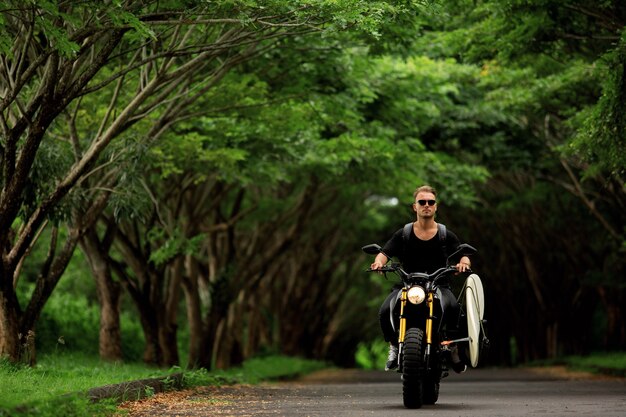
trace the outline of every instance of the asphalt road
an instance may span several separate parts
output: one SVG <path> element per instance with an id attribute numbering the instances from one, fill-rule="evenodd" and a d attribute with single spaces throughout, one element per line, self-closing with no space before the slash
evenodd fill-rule
<path id="1" fill-rule="evenodd" d="M 397 373 L 347 370 L 329 371 L 314 374 L 298 381 L 263 384 L 259 386 L 235 386 L 216 388 L 202 388 L 194 392 L 179 393 L 176 397 L 150 405 L 149 401 L 131 411 L 130 416 L 300 416 L 436 416 L 440 417 L 457 416 L 613 416 L 626 416 L 626 380 L 613 378 L 591 378 L 585 375 L 539 372 L 528 370 L 510 370 L 476 369 L 461 375 L 452 375 L 442 381 L 439 400 L 435 405 L 424 406 L 416 411 L 403 408 L 401 394 L 401 384 Z"/>

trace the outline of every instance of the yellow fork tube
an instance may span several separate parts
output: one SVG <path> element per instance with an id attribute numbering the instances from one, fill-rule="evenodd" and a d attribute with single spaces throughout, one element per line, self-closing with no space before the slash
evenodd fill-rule
<path id="1" fill-rule="evenodd" d="M 406 330 L 406 319 L 404 315 L 404 310 L 407 300 L 407 292 L 406 288 L 402 288 L 400 303 L 400 320 L 399 327 L 400 325 L 399 332 L 399 343 L 403 343 L 405 338 Z"/>
<path id="2" fill-rule="evenodd" d="M 427 303 L 429 314 L 426 321 L 426 342 L 429 346 L 432 342 L 432 327 L 434 308 L 433 296 L 433 292 L 429 292 L 427 298 Z"/>

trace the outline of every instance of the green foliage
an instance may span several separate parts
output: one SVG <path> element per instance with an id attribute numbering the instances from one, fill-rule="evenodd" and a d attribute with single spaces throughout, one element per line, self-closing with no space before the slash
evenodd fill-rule
<path id="1" fill-rule="evenodd" d="M 626 352 L 620 351 L 614 352 L 596 352 L 583 356 L 575 355 L 560 357 L 553 359 L 536 361 L 531 363 L 532 366 L 547 366 L 564 365 L 568 368 L 574 371 L 582 371 L 606 375 L 610 375 L 622 377 L 626 376 Z"/>
<path id="2" fill-rule="evenodd" d="M 79 417 L 88 415 L 96 417 L 100 416 L 104 417 L 109 416 L 116 412 L 116 404 L 111 400 L 107 400 L 96 403 L 91 402 L 86 396 L 78 394 L 67 395 L 62 397 L 50 398 L 38 401 L 12 408 L 0 408 L 0 416 L 39 417 L 53 417 L 61 415 L 71 417 Z M 42 389 L 47 389 L 43 386 Z"/>
<path id="3" fill-rule="evenodd" d="M 185 372 L 184 377 L 184 383 L 187 387 L 241 383 L 255 384 L 264 381 L 269 380 L 290 379 L 322 369 L 328 368 L 328 364 L 321 361 L 307 359 L 295 357 L 289 357 L 277 355 L 268 355 L 270 356 L 257 357 L 246 360 L 240 367 L 236 367 L 226 370 L 221 370 L 209 371 L 202 369 Z"/>
<path id="4" fill-rule="evenodd" d="M 99 320 L 100 312 L 95 293 L 95 285 L 92 278 L 84 273 L 85 266 L 76 261 L 68 270 L 58 288 L 52 295 L 49 301 L 46 305 L 36 328 L 36 341 L 37 351 L 45 355 L 64 354 L 72 355 L 80 353 L 94 356 L 98 354 Z M 132 310 L 124 308 L 121 313 L 122 351 L 126 360 L 135 361 L 139 360 L 143 354 L 144 342 L 142 329 Z"/>
<path id="5" fill-rule="evenodd" d="M 4 15 L 0 13 L 0 52 L 4 55 L 10 56 L 11 53 L 11 49 L 13 41 L 12 37 L 7 33 L 6 22 Z"/>
<path id="6" fill-rule="evenodd" d="M 369 342 L 363 342 L 358 345 L 357 351 L 355 357 L 357 366 L 365 369 L 380 370 L 385 368 L 387 357 L 389 350 L 389 344 L 381 339 L 380 339 Z"/>
<path id="7" fill-rule="evenodd" d="M 598 4 L 599 10 L 591 11 L 583 1 L 481 2 L 477 5 L 466 1 L 459 1 L 451 7 L 460 7 L 460 13 L 449 10 L 450 18 L 442 31 L 429 34 L 419 45 L 428 45 L 434 35 L 444 40 L 436 45 L 448 45 L 449 49 L 430 50 L 439 56 L 460 55 L 463 61 L 482 65 L 482 84 L 491 90 L 487 96 L 490 101 L 532 129 L 544 128 L 551 146 L 564 144 L 561 150 L 567 155 L 579 158 L 588 166 L 585 175 L 592 176 L 603 171 L 612 175 L 623 172 L 624 124 L 623 74 L 624 56 L 624 35 L 616 17 L 620 12 L 619 6 L 609 2 Z"/>
<path id="8" fill-rule="evenodd" d="M 147 39 L 156 40 L 157 38 L 155 31 L 151 29 L 148 25 L 141 21 L 138 16 L 124 9 L 121 3 L 116 6 L 116 8 L 107 10 L 107 14 L 113 24 L 120 27 L 128 26 L 133 29 L 133 33 L 131 36 L 131 41 L 139 41 Z"/>
<path id="9" fill-rule="evenodd" d="M 74 162 L 70 145 L 66 142 L 62 141 L 46 141 L 42 146 L 35 160 L 28 180 L 28 184 L 24 192 L 24 199 L 19 216 L 26 219 L 41 205 L 43 200 L 50 195 L 57 183 L 63 176 L 65 172 L 71 165 Z M 52 211 L 49 217 L 52 221 L 57 222 L 67 220 L 70 214 L 70 210 L 80 205 L 80 194 L 76 193 L 66 200 Z"/>
<path id="10" fill-rule="evenodd" d="M 605 172 L 612 176 L 623 176 L 626 165 L 626 158 L 624 150 L 626 146 L 626 34 L 624 31 L 618 45 L 602 57 L 597 64 L 598 77 L 602 82 L 602 93 L 597 104 L 579 116 L 581 126 L 569 146 L 569 153 L 578 156 L 590 165 L 584 176 L 590 177 Z"/>
<path id="11" fill-rule="evenodd" d="M 180 372 L 180 369 L 161 370 L 138 364 L 125 364 L 101 362 L 92 356 L 80 354 L 44 354 L 35 368 L 13 364 L 5 360 L 0 360 L 0 416 L 58 416 L 109 415 L 116 409 L 113 400 L 102 400 L 92 404 L 84 393 L 91 388 L 105 385 L 141 379 L 161 377 L 174 373 Z M 323 362 L 291 357 L 270 356 L 246 361 L 241 367 L 223 371 L 208 372 L 204 369 L 184 373 L 184 383 L 186 387 L 243 383 L 257 383 L 261 381 L 295 377 L 327 367 Z"/>
<path id="12" fill-rule="evenodd" d="M 188 238 L 184 236 L 180 230 L 176 229 L 172 236 L 166 237 L 165 230 L 151 229 L 148 233 L 148 240 L 159 248 L 151 252 L 149 260 L 153 262 L 158 266 L 165 264 L 177 256 L 182 255 L 188 255 L 197 252 L 205 237 L 201 235 Z"/>
<path id="13" fill-rule="evenodd" d="M 0 415 L 11 408 L 16 414 L 10 413 L 10 415 L 40 415 L 58 415 L 51 411 L 60 408 L 66 408 L 68 415 L 91 415 L 91 412 L 86 413 L 88 399 L 78 393 L 103 385 L 166 375 L 169 371 L 149 368 L 137 363 L 127 364 L 102 362 L 95 356 L 82 353 L 58 353 L 41 354 L 37 366 L 31 367 L 10 364 L 6 361 L 0 362 Z M 104 403 L 104 409 L 111 409 Z"/>
<path id="14" fill-rule="evenodd" d="M 246 377 L 245 380 L 251 383 L 256 383 L 265 380 L 271 380 L 293 378 L 310 373 L 317 370 L 327 368 L 329 364 L 319 361 L 301 358 L 280 356 L 269 356 L 253 358 L 245 361 L 240 369 Z"/>
<path id="15" fill-rule="evenodd" d="M 617 375 L 622 376 L 626 375 L 626 352 L 608 352 L 606 353 L 597 353 L 586 356 L 570 356 L 565 358 L 565 362 L 573 369 L 584 370 L 600 373 Z"/>
<path id="16" fill-rule="evenodd" d="M 407 204 L 416 185 L 429 182 L 441 190 L 443 220 L 466 227 L 462 234 L 481 243 L 487 258 L 496 259 L 491 275 L 511 277 L 506 283 L 494 283 L 500 294 L 533 294 L 523 267 L 532 264 L 560 286 L 586 289 L 602 284 L 619 290 L 623 255 L 599 230 L 588 212 L 592 207 L 623 235 L 623 190 L 626 102 L 624 95 L 625 36 L 620 18 L 624 7 L 614 2 L 598 2 L 594 11 L 583 0 L 487 1 L 431 1 L 299 0 L 162 1 L 145 3 L 133 1 L 67 3 L 50 1 L 4 2 L 0 22 L 0 49 L 7 62 L 31 40 L 18 36 L 19 19 L 35 17 L 33 56 L 42 47 L 58 52 L 62 68 L 84 68 L 77 37 L 85 30 L 122 30 L 125 34 L 115 52 L 83 91 L 47 129 L 23 191 L 20 218 L 11 222 L 15 233 L 51 194 L 98 135 L 134 100 L 158 70 L 168 76 L 183 71 L 197 54 L 213 51 L 202 70 L 158 87 L 158 94 L 145 100 L 70 193 L 47 214 L 54 224 L 78 223 L 89 202 L 103 191 L 111 193 L 107 212 L 117 221 L 135 221 L 138 236 L 147 237 L 146 258 L 162 270 L 179 255 L 194 255 L 206 266 L 206 246 L 219 246 L 222 236 L 203 232 L 224 220 L 239 190 L 245 196 L 242 205 L 255 211 L 230 226 L 237 233 L 254 232 L 297 207 L 304 191 L 313 184 L 318 192 L 296 238 L 284 244 L 306 252 L 305 243 L 321 246 L 336 228 L 343 240 L 332 254 L 319 253 L 321 266 L 340 262 L 337 271 L 349 271 L 360 241 L 380 240 L 413 215 Z M 94 287 L 72 267 L 45 309 L 36 331 L 41 351 L 80 351 L 96 353 L 98 313 Z M 27 300 L 47 252 L 47 230 L 22 269 L 20 301 Z M 205 207 L 185 207 L 208 218 L 192 219 L 174 195 L 220 186 L 225 188 Z M 137 319 L 124 314 L 124 352 L 139 358 L 142 343 Z M 363 279 L 346 293 L 346 300 L 363 290 L 372 301 L 382 285 Z M 382 347 L 367 340 L 359 349 L 358 360 L 371 366 Z M 20 104 L 31 103 L 40 81 L 36 77 L 17 93 Z M 197 18 L 204 24 L 173 29 L 165 20 L 192 22 Z M 137 57 L 160 56 L 156 60 L 128 67 L 132 54 Z M 201 92 L 196 101 L 185 103 L 184 111 L 170 112 L 186 97 Z M 4 119 L 10 122 L 23 111 L 16 102 Z M 568 193 L 593 199 L 587 208 Z M 89 297 L 72 297 L 81 292 L 65 282 L 74 281 Z M 356 311 L 344 312 L 346 330 Z M 230 264 L 215 274 L 229 278 Z M 185 43 L 172 34 L 189 31 Z M 227 39 L 227 33 L 246 35 L 242 38 Z M 375 304 L 362 306 L 373 313 Z M 562 167 L 573 167 L 571 177 Z M 528 237 L 526 230 L 541 230 Z M 169 43 L 181 49 L 164 49 Z"/>
<path id="17" fill-rule="evenodd" d="M 11 32 L 16 26 L 6 24 L 8 19 L 27 19 L 32 16 L 35 26 L 34 36 L 42 36 L 61 56 L 68 58 L 75 57 L 80 50 L 80 45 L 72 37 L 76 35 L 71 30 L 67 30 L 68 27 L 76 27 L 82 24 L 83 12 L 96 12 L 95 20 L 103 25 L 111 23 L 116 26 L 132 29 L 132 35 L 141 38 L 150 37 L 154 38 L 154 33 L 134 14 L 125 9 L 124 5 L 131 6 L 133 2 L 114 2 L 107 7 L 102 2 L 90 1 L 74 4 L 69 7 L 54 0 L 30 0 L 26 2 L 20 1 L 16 2 L 7 0 L 2 3 L 2 15 L 0 19 L 0 50 L 5 56 L 13 57 L 12 46 L 16 34 Z M 109 22 L 105 21 L 99 12 L 103 12 L 107 15 Z"/>
<path id="18" fill-rule="evenodd" d="M 54 297 L 47 304 L 43 312 L 36 331 L 38 350 L 45 352 L 63 351 L 82 352 L 94 355 L 98 353 L 99 307 L 83 298 L 57 292 Z"/>
<path id="19" fill-rule="evenodd" d="M 67 32 L 60 28 L 58 22 L 65 20 L 76 25 L 77 19 L 73 16 L 60 10 L 56 1 L 45 0 L 43 1 L 29 1 L 28 8 L 32 8 L 34 12 L 37 7 L 40 13 L 33 13 L 38 24 L 41 31 L 41 35 L 49 38 L 50 42 L 61 55 L 69 57 L 77 53 L 80 47 L 77 43 L 71 40 Z"/>

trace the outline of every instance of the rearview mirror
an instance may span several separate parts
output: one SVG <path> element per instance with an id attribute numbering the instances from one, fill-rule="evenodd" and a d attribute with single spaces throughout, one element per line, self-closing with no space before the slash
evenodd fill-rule
<path id="1" fill-rule="evenodd" d="M 461 250 L 463 255 L 472 255 L 477 253 L 479 251 L 472 246 L 468 244 L 464 243 L 459 245 L 458 249 L 460 252 Z"/>
<path id="2" fill-rule="evenodd" d="M 457 250 L 448 257 L 447 262 L 448 265 L 451 265 L 452 261 L 460 259 L 463 256 L 468 256 L 476 254 L 478 252 L 475 248 L 468 244 L 463 243 L 459 245 Z"/>
<path id="3" fill-rule="evenodd" d="M 377 244 L 370 244 L 362 247 L 362 251 L 366 253 L 366 254 L 375 255 L 376 255 L 381 252 L 382 248 Z"/>

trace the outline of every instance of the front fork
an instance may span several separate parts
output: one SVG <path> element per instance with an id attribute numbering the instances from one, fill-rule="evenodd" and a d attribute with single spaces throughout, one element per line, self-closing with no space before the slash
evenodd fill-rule
<path id="1" fill-rule="evenodd" d="M 398 348 L 398 354 L 397 358 L 398 364 L 398 370 L 401 371 L 402 369 L 402 365 L 401 361 L 403 350 L 404 341 L 406 332 L 406 318 L 404 312 L 407 300 L 407 289 L 403 287 L 401 291 L 400 306 L 399 331 Z"/>
<path id="2" fill-rule="evenodd" d="M 427 303 L 428 313 L 425 329 L 426 335 L 425 358 L 426 369 L 429 369 L 429 363 L 432 341 L 432 327 L 434 315 L 434 296 L 432 291 L 428 291 L 426 302 Z M 407 301 L 407 295 L 408 291 L 406 288 L 402 288 L 401 292 L 400 305 L 399 334 L 398 347 L 399 345 L 398 362 L 398 369 L 401 369 L 401 365 L 400 361 L 402 356 L 404 341 L 406 333 L 406 317 L 404 312 Z"/>
<path id="3" fill-rule="evenodd" d="M 429 364 L 431 350 L 432 340 L 432 331 L 434 314 L 434 299 L 433 292 L 428 292 L 427 297 L 428 316 L 426 320 L 426 334 L 425 361 L 425 368 L 428 370 L 430 367 L 430 362 Z"/>

